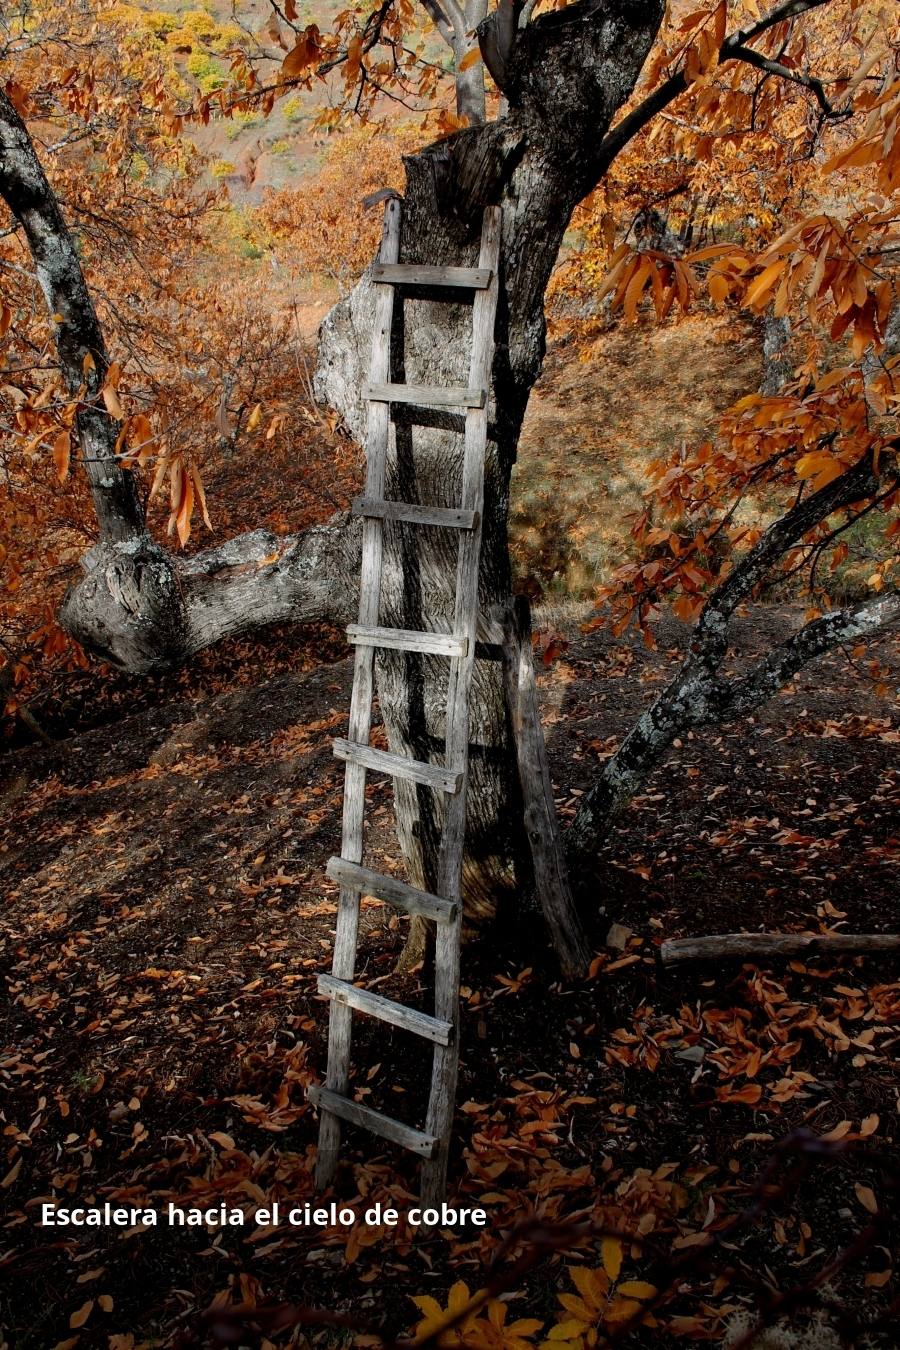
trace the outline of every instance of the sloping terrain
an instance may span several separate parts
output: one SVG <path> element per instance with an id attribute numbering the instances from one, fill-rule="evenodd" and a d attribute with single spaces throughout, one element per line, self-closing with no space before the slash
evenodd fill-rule
<path id="1" fill-rule="evenodd" d="M 617 1229 L 654 1233 L 653 1251 L 682 1253 L 744 1206 L 773 1143 L 798 1126 L 862 1141 L 762 1208 L 710 1274 L 688 1269 L 657 1311 L 665 1344 L 689 1328 L 715 1339 L 758 1294 L 746 1272 L 766 1267 L 776 1290 L 804 1282 L 867 1221 L 869 1196 L 886 1197 L 878 1165 L 896 1130 L 895 1046 L 899 992 L 890 960 L 660 970 L 655 954 L 662 937 L 738 928 L 891 930 L 897 909 L 898 726 L 891 710 L 840 656 L 810 670 L 748 726 L 691 737 L 650 783 L 600 857 L 584 898 L 598 955 L 591 978 L 571 989 L 558 984 L 539 922 L 526 912 L 491 942 L 466 950 L 461 1084 L 453 1164 L 454 1191 L 491 1212 L 485 1235 L 364 1234 L 364 1248 L 343 1229 L 89 1232 L 37 1229 L 38 1201 L 236 1204 L 310 1198 L 315 1121 L 303 1090 L 323 1069 L 327 1006 L 314 994 L 316 973 L 329 967 L 336 896 L 322 869 L 338 841 L 341 780 L 329 740 L 344 725 L 351 672 L 348 658 L 293 670 L 294 642 L 288 633 L 224 658 L 213 692 L 208 672 L 143 689 L 132 712 L 50 747 L 5 756 L 1 842 L 4 1118 L 18 1157 L 6 1179 L 0 1319 L 16 1347 L 203 1344 L 203 1308 L 291 1301 L 402 1332 L 417 1320 L 411 1294 L 445 1295 L 454 1278 L 479 1288 L 499 1237 L 535 1207 L 548 1219 L 589 1214 Z M 540 679 L 560 815 L 569 817 L 603 757 L 663 678 L 685 633 L 664 627 L 660 654 L 575 631 L 565 656 Z M 421 1046 L 360 1018 L 355 1088 L 411 1120 L 422 1106 Z M 352 1139 L 338 1194 L 401 1199 L 415 1166 L 364 1138 Z M 369 901 L 360 970 L 383 994 L 424 998 L 417 976 L 392 976 L 404 926 Z M 872 1324 L 872 1345 L 891 1344 L 876 1328 L 888 1259 L 883 1236 L 832 1282 L 844 1315 Z M 566 1260 L 591 1264 L 591 1253 L 547 1255 L 517 1289 L 515 1311 L 553 1323 Z M 388 784 L 375 785 L 369 851 L 378 866 L 395 862 Z M 750 655 L 797 616 L 772 610 L 740 630 L 738 659 Z M 633 1246 L 627 1269 L 663 1289 L 659 1255 Z M 632 930 L 606 948 L 611 920 Z M 90 1302 L 83 1331 L 68 1328 Z"/>

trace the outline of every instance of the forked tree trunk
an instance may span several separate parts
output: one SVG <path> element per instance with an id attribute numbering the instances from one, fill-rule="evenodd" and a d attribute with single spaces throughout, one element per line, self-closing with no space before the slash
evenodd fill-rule
<path id="1" fill-rule="evenodd" d="M 507 536 L 510 479 L 524 412 L 545 353 L 544 293 L 572 212 L 604 169 L 585 146 L 586 118 L 598 145 L 616 110 L 631 91 L 659 22 L 661 5 L 621 7 L 642 19 L 599 19 L 597 11 L 578 6 L 523 30 L 507 87 L 511 110 L 501 122 L 460 133 L 407 159 L 400 261 L 475 265 L 484 205 L 503 206 L 501 277 L 486 472 L 480 595 L 481 614 L 508 599 L 512 587 Z M 464 894 L 467 916 L 477 922 L 493 915 L 504 896 L 516 895 L 527 853 L 499 659 L 477 660 L 471 707 L 471 748 Z M 386 528 L 380 623 L 413 629 L 452 627 L 457 538 L 450 532 L 393 523 Z M 386 495 L 414 503 L 453 506 L 459 503 L 463 417 L 451 412 L 410 412 L 395 404 Z M 391 750 L 428 761 L 443 749 L 447 663 L 414 655 L 384 653 L 377 660 L 378 696 Z M 396 382 L 467 386 L 472 307 L 408 298 L 397 308 L 392 377 Z M 365 277 L 351 296 L 327 317 L 321 331 L 316 390 L 363 439 L 364 423 L 360 392 L 367 375 L 372 326 L 373 285 Z M 399 838 L 413 884 L 434 888 L 439 824 L 437 795 L 412 785 L 395 785 Z M 569 120 L 559 116 L 568 103 Z"/>
<path id="2" fill-rule="evenodd" d="M 510 571 L 506 535 L 510 476 L 525 407 L 544 355 L 543 295 L 573 209 L 602 177 L 619 147 L 616 136 L 603 141 L 614 115 L 631 94 L 662 18 L 663 0 L 622 0 L 614 6 L 583 0 L 516 30 L 502 29 L 508 6 L 479 25 L 480 46 L 505 97 L 501 121 L 468 128 L 408 159 L 401 258 L 426 263 L 474 263 L 484 205 L 503 206 L 502 270 L 487 463 L 481 582 L 482 612 L 510 596 Z M 27 234 L 51 313 L 65 316 L 56 338 L 70 390 L 79 391 L 88 352 L 96 366 L 83 392 L 79 425 L 101 527 L 100 545 L 86 558 L 87 577 L 68 599 L 63 620 L 83 643 L 134 671 L 165 670 L 224 633 L 246 632 L 268 622 L 319 616 L 343 607 L 350 572 L 343 546 L 323 532 L 281 541 L 273 563 L 266 540 L 252 535 L 184 564 L 171 559 L 147 534 L 134 486 L 114 455 L 117 426 L 104 412 L 99 394 L 107 357 L 76 251 L 21 119 L 0 90 L 0 191 Z M 475 920 L 494 912 L 498 896 L 514 891 L 523 850 L 516 776 L 508 739 L 500 661 L 478 662 L 472 698 L 469 845 L 464 881 L 468 912 Z M 413 628 L 450 622 L 455 578 L 454 541 L 443 532 L 395 526 L 387 530 L 383 622 Z M 379 697 L 392 748 L 428 759 L 443 740 L 444 668 L 403 655 L 379 661 Z M 460 424 L 444 413 L 424 425 L 398 420 L 388 494 L 407 501 L 452 504 L 459 494 Z M 394 379 L 434 384 L 466 383 L 470 310 L 420 301 L 407 304 L 407 321 L 396 343 Z M 366 280 L 324 325 L 319 390 L 359 433 L 362 429 L 361 389 L 368 367 L 373 287 Z M 412 879 L 429 887 L 434 882 L 438 823 L 428 794 L 406 789 L 398 799 L 399 834 Z"/>

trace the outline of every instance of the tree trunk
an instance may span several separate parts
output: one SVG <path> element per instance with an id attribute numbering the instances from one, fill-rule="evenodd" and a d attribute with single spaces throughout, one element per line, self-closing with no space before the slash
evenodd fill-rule
<path id="1" fill-rule="evenodd" d="M 777 317 L 767 311 L 761 320 L 763 369 L 760 391 L 765 397 L 776 396 L 791 377 L 793 369 L 790 357 L 791 324 L 787 316 Z"/>
<path id="2" fill-rule="evenodd" d="M 474 263 L 484 205 L 503 206 L 502 270 L 487 463 L 480 602 L 483 612 L 508 599 L 511 587 L 506 535 L 510 476 L 528 396 L 543 362 L 545 330 L 542 298 L 573 208 L 599 181 L 620 146 L 614 136 L 603 140 L 616 112 L 631 94 L 662 19 L 663 0 L 605 7 L 583 0 L 518 29 L 506 23 L 508 6 L 478 25 L 484 59 L 490 37 L 505 103 L 502 121 L 466 129 L 408 159 L 401 258 L 422 263 Z M 168 668 L 217 637 L 282 619 L 316 616 L 334 603 L 334 585 L 320 570 L 340 566 L 342 579 L 352 569 L 314 533 L 296 541 L 276 541 L 279 557 L 273 564 L 259 535 L 187 562 L 176 562 L 148 536 L 133 479 L 114 455 L 118 424 L 106 413 L 100 394 L 106 362 L 103 340 L 72 240 L 21 119 L 0 91 L 0 189 L 27 235 L 51 314 L 63 314 L 56 341 L 69 389 L 80 398 L 78 428 L 100 523 L 101 543 L 87 558 L 87 576 L 67 599 L 62 619 L 84 644 L 137 672 Z M 523 856 L 515 764 L 509 745 L 500 661 L 479 661 L 472 700 L 469 845 L 464 881 L 469 916 L 493 914 L 498 895 L 514 893 Z M 387 528 L 382 622 L 412 628 L 450 626 L 455 578 L 454 542 L 445 532 L 392 524 Z M 377 665 L 381 706 L 392 749 L 429 760 L 443 740 L 445 670 L 440 661 L 386 654 Z M 461 420 L 445 412 L 423 418 L 397 417 L 387 492 L 404 501 L 453 505 L 459 490 Z M 469 307 L 411 300 L 393 352 L 394 379 L 434 384 L 466 382 L 471 323 Z M 323 326 L 319 390 L 359 433 L 371 330 L 372 286 L 366 280 Z M 414 883 L 434 885 L 438 830 L 437 803 L 422 789 L 401 788 L 397 797 L 400 838 Z M 95 363 L 85 380 L 87 354 Z"/>
<path id="3" fill-rule="evenodd" d="M 484 67 L 479 59 L 464 68 L 465 59 L 469 52 L 478 50 L 475 31 L 485 17 L 487 9 L 487 0 L 465 0 L 463 20 L 454 35 L 455 85 L 458 117 L 465 117 L 471 127 L 484 125 L 486 114 Z"/>
<path id="4" fill-rule="evenodd" d="M 138 539 L 144 534 L 144 515 L 132 474 L 123 471 L 115 452 L 118 424 L 108 415 L 99 395 L 109 366 L 103 336 L 73 241 L 25 126 L 7 94 L 0 87 L 0 193 L 21 226 L 33 259 L 37 276 L 53 324 L 62 372 L 71 398 L 79 398 L 75 425 L 102 540 L 111 544 Z"/>
<path id="5" fill-rule="evenodd" d="M 617 108 L 631 92 L 657 29 L 662 5 L 629 6 L 614 20 L 580 4 L 529 26 L 519 34 L 505 89 L 510 111 L 503 121 L 463 131 L 408 158 L 400 260 L 428 264 L 475 264 L 484 205 L 502 205 L 501 289 L 490 410 L 480 587 L 481 613 L 508 600 L 512 588 L 507 533 L 510 476 L 528 396 L 541 367 L 545 346 L 544 293 L 573 209 L 606 168 L 588 147 L 599 144 Z M 471 748 L 464 895 L 467 917 L 478 922 L 494 915 L 498 902 L 517 893 L 528 866 L 515 761 L 510 744 L 501 665 L 496 658 L 477 661 L 471 703 Z M 392 523 L 386 527 L 380 623 L 412 629 L 451 628 L 456 573 L 456 539 L 448 532 Z M 445 412 L 422 413 L 395 405 L 386 495 L 407 502 L 448 506 L 459 504 L 462 416 Z M 444 744 L 446 664 L 413 655 L 383 653 L 377 663 L 378 696 L 391 750 L 430 761 Z M 437 385 L 467 385 L 471 307 L 406 298 L 394 333 L 393 381 Z M 320 334 L 317 392 L 363 438 L 361 388 L 367 377 L 374 289 L 365 277 L 349 298 L 327 317 Z M 440 803 L 426 788 L 396 784 L 398 834 L 412 883 L 431 889 L 435 883 Z"/>

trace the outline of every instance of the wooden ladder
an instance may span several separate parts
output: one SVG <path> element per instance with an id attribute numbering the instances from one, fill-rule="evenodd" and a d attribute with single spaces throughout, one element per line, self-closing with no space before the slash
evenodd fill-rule
<path id="1" fill-rule="evenodd" d="M 422 1196 L 427 1205 L 440 1201 L 444 1194 L 457 1080 L 462 866 L 466 810 L 470 692 L 475 650 L 489 386 L 493 359 L 501 222 L 500 207 L 488 207 L 484 212 L 478 268 L 399 264 L 401 206 L 398 199 L 387 202 L 379 260 L 371 267 L 376 293 L 368 400 L 366 494 L 354 502 L 354 513 L 364 517 L 359 622 L 346 630 L 356 650 L 348 739 L 334 742 L 335 755 L 346 762 L 341 857 L 329 860 L 326 873 L 340 884 L 332 974 L 319 976 L 318 987 L 331 1001 L 326 1084 L 309 1088 L 309 1098 L 320 1110 L 320 1123 L 316 1183 L 321 1189 L 331 1181 L 337 1162 L 342 1120 L 362 1127 L 423 1157 Z M 453 633 L 412 631 L 378 626 L 385 520 L 450 528 L 459 532 Z M 447 794 L 439 853 L 437 895 L 362 867 L 366 770 L 406 779 Z M 444 767 L 385 752 L 369 746 L 376 648 L 449 656 Z M 461 499 L 457 510 L 384 500 L 391 403 L 466 409 Z M 472 293 L 473 325 L 468 388 L 390 384 L 390 347 L 396 287 L 424 288 L 454 302 L 462 289 Z M 430 1096 L 424 1130 L 413 1128 L 355 1101 L 349 1094 L 351 1020 L 354 1009 L 417 1034 L 434 1045 Z M 436 924 L 434 1016 L 422 1013 L 353 985 L 361 896 L 375 896 L 400 911 L 427 918 Z"/>

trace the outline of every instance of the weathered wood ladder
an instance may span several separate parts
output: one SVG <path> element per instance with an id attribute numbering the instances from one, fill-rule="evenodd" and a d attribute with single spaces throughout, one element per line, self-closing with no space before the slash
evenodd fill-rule
<path id="1" fill-rule="evenodd" d="M 387 203 L 379 261 L 371 269 L 376 288 L 374 333 L 368 386 L 367 465 L 365 496 L 354 501 L 354 512 L 364 517 L 359 622 L 346 630 L 356 650 L 348 739 L 335 741 L 334 754 L 346 762 L 341 857 L 330 859 L 326 871 L 340 886 L 332 975 L 319 976 L 319 990 L 332 999 L 326 1084 L 309 1088 L 309 1098 L 321 1111 L 316 1185 L 328 1185 L 337 1163 L 342 1120 L 362 1127 L 423 1157 L 422 1199 L 430 1204 L 443 1198 L 457 1081 L 462 867 L 466 809 L 470 693 L 475 647 L 488 408 L 497 303 L 501 210 L 491 206 L 484 212 L 478 268 L 399 264 L 401 205 L 393 198 Z M 453 633 L 411 631 L 378 626 L 385 520 L 457 529 L 459 536 Z M 366 770 L 408 779 L 447 794 L 438 864 L 437 895 L 362 867 Z M 369 747 L 376 648 L 446 655 L 449 659 L 444 767 Z M 390 345 L 396 287 L 426 288 L 453 302 L 462 288 L 474 293 L 469 388 L 390 384 Z M 461 502 L 457 510 L 384 500 L 391 403 L 465 408 Z M 434 1045 L 432 1079 L 425 1130 L 415 1129 L 359 1103 L 348 1094 L 353 1009 L 415 1033 Z M 353 985 L 361 896 L 377 897 L 404 913 L 426 917 L 436 925 L 433 1017 Z"/>

